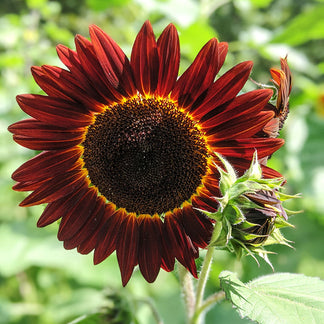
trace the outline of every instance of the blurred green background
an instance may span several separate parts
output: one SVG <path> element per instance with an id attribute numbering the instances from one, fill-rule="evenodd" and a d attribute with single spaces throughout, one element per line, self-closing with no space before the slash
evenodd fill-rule
<path id="1" fill-rule="evenodd" d="M 181 72 L 188 66 L 204 43 L 214 36 L 229 43 L 229 53 L 220 74 L 243 60 L 253 60 L 255 64 L 252 74 L 253 79 L 266 84 L 270 81 L 269 67 L 280 67 L 279 58 L 288 54 L 288 61 L 293 74 L 293 89 L 290 101 L 291 112 L 282 135 L 286 140 L 286 145 L 272 157 L 269 164 L 287 176 L 287 193 L 302 193 L 304 198 L 286 205 L 290 209 L 304 210 L 302 214 L 297 215 L 289 220 L 297 228 L 285 230 L 285 236 L 294 242 L 295 250 L 284 247 L 273 247 L 272 251 L 279 252 L 270 257 L 277 272 L 294 272 L 324 278 L 324 251 L 323 247 L 324 215 L 324 43 L 324 0 L 318 0 L 152 0 L 71 0 L 67 1 L 29 0 L 2 0 L 0 4 L 0 206 L 0 323 L 38 324 L 67 323 L 82 315 L 98 311 L 102 306 L 109 310 L 110 323 L 154 323 L 149 304 L 152 300 L 166 323 L 184 324 L 185 318 L 176 274 L 162 271 L 154 284 L 147 284 L 137 271 L 126 288 L 122 288 L 118 266 L 114 254 L 100 265 L 92 266 L 92 256 L 81 256 L 74 250 L 66 252 L 56 237 L 57 223 L 41 230 L 36 228 L 36 222 L 44 207 L 21 208 L 17 206 L 26 194 L 11 191 L 13 183 L 9 176 L 18 166 L 32 156 L 33 152 L 16 145 L 7 131 L 8 125 L 26 117 L 15 102 L 15 95 L 23 93 L 41 93 L 30 74 L 30 65 L 52 64 L 62 66 L 56 55 L 55 45 L 61 43 L 74 49 L 73 36 L 78 33 L 87 36 L 89 24 L 97 24 L 115 39 L 129 56 L 136 35 L 145 20 L 150 19 L 157 37 L 168 23 L 173 22 L 179 30 L 182 55 Z M 259 268 L 249 256 L 239 262 L 226 252 L 217 252 L 207 292 L 211 293 L 219 288 L 218 273 L 226 269 L 238 272 L 243 282 L 273 271 L 262 260 Z M 248 323 L 238 316 L 229 303 L 225 302 L 215 307 L 207 316 L 206 323 Z M 250 81 L 245 89 L 253 88 L 254 84 Z M 130 317 L 129 312 L 135 313 L 136 318 Z M 99 323 L 94 318 L 92 323 Z"/>

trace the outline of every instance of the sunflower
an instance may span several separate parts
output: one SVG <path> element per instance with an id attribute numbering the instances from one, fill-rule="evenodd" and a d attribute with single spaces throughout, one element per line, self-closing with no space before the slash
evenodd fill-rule
<path id="1" fill-rule="evenodd" d="M 168 25 L 156 41 L 151 24 L 147 21 L 138 33 L 133 46 L 130 61 L 113 39 L 96 26 L 90 26 L 90 40 L 79 35 L 75 37 L 76 52 L 62 45 L 57 46 L 58 55 L 67 69 L 51 66 L 32 67 L 33 78 L 47 95 L 30 94 L 18 95 L 17 101 L 23 111 L 33 117 L 16 123 L 9 127 L 15 141 L 26 148 L 43 151 L 17 169 L 12 176 L 16 183 L 13 188 L 18 191 L 33 191 L 20 203 L 20 207 L 48 203 L 36 225 L 43 227 L 59 220 L 58 239 L 63 241 L 66 249 L 76 248 L 82 255 L 94 251 L 94 263 L 98 264 L 116 250 L 123 285 L 127 284 L 136 265 L 148 282 L 154 282 L 161 268 L 167 271 L 174 270 L 175 258 L 197 278 L 195 260 L 199 254 L 199 248 L 207 247 L 213 228 L 213 222 L 200 209 L 214 211 L 219 207 L 213 197 L 219 195 L 219 173 L 216 167 L 216 152 L 226 157 L 240 174 L 249 167 L 255 149 L 260 159 L 272 154 L 283 144 L 283 140 L 274 138 L 260 138 L 255 136 L 274 116 L 274 112 L 263 110 L 272 95 L 272 90 L 260 89 L 238 95 L 250 74 L 253 62 L 247 61 L 237 65 L 214 81 L 227 55 L 227 44 L 213 38 L 203 47 L 187 70 L 178 78 L 180 55 L 178 34 L 174 25 Z M 266 177 L 279 176 L 275 171 L 263 165 L 263 172 Z"/>

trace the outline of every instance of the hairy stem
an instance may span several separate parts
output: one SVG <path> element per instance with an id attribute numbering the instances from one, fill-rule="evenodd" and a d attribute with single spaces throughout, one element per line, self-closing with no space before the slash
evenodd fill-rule
<path id="1" fill-rule="evenodd" d="M 198 282 L 196 294 L 196 299 L 193 316 L 191 318 L 190 324 L 200 324 L 202 320 L 202 310 L 201 308 L 203 300 L 206 285 L 209 275 L 213 257 L 213 255 L 215 248 L 214 246 L 209 246 L 203 263 Z"/>
<path id="2" fill-rule="evenodd" d="M 178 262 L 178 269 L 179 277 L 185 304 L 187 312 L 187 316 L 188 320 L 190 320 L 194 314 L 196 301 L 195 292 L 193 283 L 193 279 L 189 271 Z"/>
<path id="3" fill-rule="evenodd" d="M 206 310 L 208 308 L 214 304 L 225 299 L 225 292 L 223 291 L 219 291 L 211 295 L 204 301 L 203 301 L 201 306 L 197 311 L 198 314 L 200 314 Z"/>

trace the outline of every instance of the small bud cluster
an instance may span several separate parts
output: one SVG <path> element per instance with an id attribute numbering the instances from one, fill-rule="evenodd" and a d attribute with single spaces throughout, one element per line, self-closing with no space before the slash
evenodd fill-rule
<path id="1" fill-rule="evenodd" d="M 279 178 L 266 179 L 262 178 L 262 170 L 257 157 L 257 153 L 255 153 L 250 167 L 241 177 L 237 177 L 236 172 L 228 161 L 221 156 L 217 155 L 219 160 L 223 165 L 224 169 L 217 165 L 216 166 L 220 174 L 220 180 L 219 184 L 222 197 L 215 197 L 219 204 L 219 208 L 217 212 L 213 213 L 202 211 L 209 217 L 215 220 L 215 225 L 210 245 L 220 248 L 226 248 L 230 251 L 235 253 L 240 257 L 244 252 L 254 257 L 256 253 L 263 258 L 271 265 L 266 253 L 271 253 L 265 250 L 264 246 L 272 244 L 282 244 L 290 246 L 288 242 L 280 232 L 280 228 L 289 226 L 292 227 L 288 222 L 288 215 L 295 212 L 288 211 L 282 206 L 282 202 L 288 199 L 298 197 L 287 195 L 281 192 L 284 180 Z"/>

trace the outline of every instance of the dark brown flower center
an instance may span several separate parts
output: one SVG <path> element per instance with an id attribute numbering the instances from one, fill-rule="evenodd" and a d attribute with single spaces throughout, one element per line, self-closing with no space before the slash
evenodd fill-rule
<path id="1" fill-rule="evenodd" d="M 95 122 L 89 126 L 85 141 L 83 142 L 84 150 L 83 159 L 91 181 L 108 200 L 130 212 L 141 214 L 161 214 L 180 206 L 184 201 L 189 200 L 201 183 L 207 169 L 208 150 L 202 133 L 188 116 L 178 109 L 177 105 L 167 99 L 145 98 L 137 97 L 128 100 L 124 103 L 111 106 L 104 112 L 96 116 Z"/>

